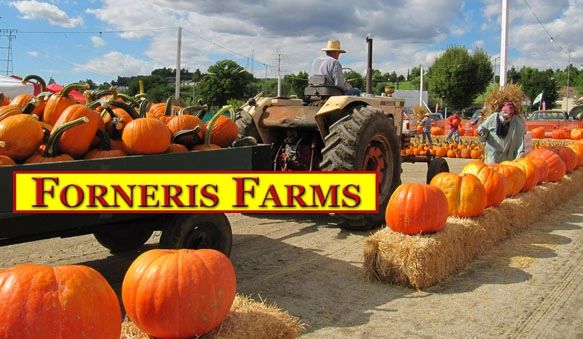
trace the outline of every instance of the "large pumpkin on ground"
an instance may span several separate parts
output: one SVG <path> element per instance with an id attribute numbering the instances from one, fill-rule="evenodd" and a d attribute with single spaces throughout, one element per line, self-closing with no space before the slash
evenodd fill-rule
<path id="1" fill-rule="evenodd" d="M 218 251 L 210 249 L 192 250 L 170 250 L 154 249 L 141 254 L 132 264 L 126 273 L 122 286 L 122 297 L 127 315 L 136 325 L 151 336 L 163 338 L 185 338 L 208 333 L 223 322 L 231 308 L 236 292 L 236 279 L 234 267 L 228 257 Z"/>
<path id="2" fill-rule="evenodd" d="M 469 217 L 481 215 L 486 207 L 487 199 L 487 194 L 483 185 L 475 175 L 471 174 L 463 174 L 459 175 L 454 173 L 443 172 L 438 174 L 431 180 L 430 185 L 438 188 L 445 193 L 448 203 L 448 213 L 450 216 Z"/>
<path id="3" fill-rule="evenodd" d="M 422 234 L 436 232 L 442 230 L 447 219 L 448 213 L 448 207 L 447 200 L 444 193 L 437 188 L 429 185 L 416 183 L 406 183 L 399 186 L 392 194 L 385 212 L 385 220 L 389 228 L 396 232 L 413 235 L 414 234 Z"/>
<path id="4" fill-rule="evenodd" d="M 521 158 L 521 159 L 509 161 L 503 163 L 513 166 L 515 166 L 522 170 L 525 175 L 525 181 L 521 192 L 525 192 L 529 191 L 537 185 L 539 181 L 540 173 L 539 169 L 530 159 L 526 158 Z"/>
<path id="5" fill-rule="evenodd" d="M 526 175 L 522 169 L 518 167 L 509 165 L 509 161 L 505 161 L 500 164 L 496 165 L 488 165 L 496 170 L 506 178 L 507 190 L 507 196 L 513 196 L 521 192 L 524 187 L 526 180 Z"/>
<path id="6" fill-rule="evenodd" d="M 507 195 L 507 185 L 506 178 L 496 170 L 491 168 L 481 161 L 475 160 L 470 162 L 462 169 L 461 174 L 468 173 L 476 175 L 483 185 L 487 194 L 487 203 L 486 207 L 497 206 L 502 202 Z"/>
<path id="7" fill-rule="evenodd" d="M 554 182 L 560 181 L 566 173 L 566 166 L 564 161 L 556 154 L 552 151 L 544 147 L 541 147 L 530 152 L 527 157 L 531 158 L 536 158 L 544 160 L 548 165 L 548 175 L 546 179 L 547 181 Z"/>
<path id="8" fill-rule="evenodd" d="M 45 265 L 24 264 L 0 270 L 0 338 L 36 339 L 41 338 L 84 338 L 119 339 L 121 334 L 121 311 L 116 294 L 101 274 L 88 266 L 74 265 L 50 267 Z"/>
<path id="9" fill-rule="evenodd" d="M 574 150 L 568 147 L 564 146 L 555 146 L 553 147 L 548 147 L 551 151 L 558 155 L 565 164 L 566 168 L 566 173 L 570 173 L 576 168 L 578 167 L 578 161 L 577 156 Z"/>
<path id="10" fill-rule="evenodd" d="M 583 144 L 579 143 L 574 143 L 567 146 L 568 147 L 574 151 L 577 157 L 577 162 L 578 160 L 577 167 L 583 167 Z"/>

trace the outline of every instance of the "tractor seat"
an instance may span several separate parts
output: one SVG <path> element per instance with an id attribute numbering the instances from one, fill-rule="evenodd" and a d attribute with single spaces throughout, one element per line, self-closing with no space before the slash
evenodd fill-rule
<path id="1" fill-rule="evenodd" d="M 305 88 L 304 95 L 307 97 L 311 97 L 316 96 L 320 97 L 324 96 L 328 97 L 329 96 L 333 96 L 344 95 L 344 91 L 336 86 L 330 86 L 325 84 L 325 75 L 311 75 L 308 80 L 308 87 Z"/>

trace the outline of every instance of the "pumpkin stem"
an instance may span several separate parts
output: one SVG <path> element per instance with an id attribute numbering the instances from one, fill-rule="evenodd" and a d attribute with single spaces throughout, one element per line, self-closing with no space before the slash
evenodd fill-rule
<path id="1" fill-rule="evenodd" d="M 228 110 L 232 109 L 232 105 L 225 105 L 210 119 L 207 125 L 207 128 L 205 132 L 205 146 L 210 146 L 211 142 L 211 132 L 216 122 L 221 115 Z"/>
<path id="2" fill-rule="evenodd" d="M 149 108 L 150 104 L 148 100 L 143 100 L 140 102 L 139 111 L 139 118 L 145 118 Z"/>
<path id="3" fill-rule="evenodd" d="M 124 102 L 114 100 L 110 102 L 110 106 L 120 108 L 127 112 L 132 118 L 132 119 L 136 119 L 140 117 L 139 113 L 130 105 Z"/>
<path id="4" fill-rule="evenodd" d="M 3 92 L 0 92 L 0 104 L 1 106 L 4 101 L 5 96 Z"/>
<path id="5" fill-rule="evenodd" d="M 173 134 L 171 143 L 177 143 L 178 139 L 184 136 L 193 135 L 198 141 L 194 143 L 197 143 L 201 140 L 198 137 L 198 132 L 200 131 L 201 127 L 196 125 L 193 129 L 181 130 Z"/>
<path id="6" fill-rule="evenodd" d="M 56 147 L 61 136 L 65 131 L 76 126 L 82 124 L 90 122 L 87 117 L 84 116 L 66 123 L 56 128 L 50 135 L 46 145 L 45 151 L 43 155 L 45 157 L 56 157 Z"/>
<path id="7" fill-rule="evenodd" d="M 130 106 L 134 107 L 138 107 L 139 105 L 136 99 L 132 97 L 125 93 L 118 93 L 117 96 L 125 100 Z"/>
<path id="8" fill-rule="evenodd" d="M 172 114 L 172 110 L 173 96 L 170 96 L 166 101 L 165 109 L 164 114 L 164 116 L 171 116 Z"/>
<path id="9" fill-rule="evenodd" d="M 23 84 L 27 83 L 31 80 L 36 80 L 37 82 L 40 86 L 40 91 L 43 92 L 46 90 L 46 83 L 43 78 L 37 75 L 26 75 L 21 81 Z"/>
<path id="10" fill-rule="evenodd" d="M 76 90 L 82 90 L 84 91 L 89 89 L 89 84 L 74 83 L 67 85 L 60 93 L 60 95 L 67 98 L 71 91 Z"/>
<path id="11" fill-rule="evenodd" d="M 137 94 L 141 95 L 145 94 L 144 87 L 144 85 L 143 80 L 139 80 L 139 93 Z"/>

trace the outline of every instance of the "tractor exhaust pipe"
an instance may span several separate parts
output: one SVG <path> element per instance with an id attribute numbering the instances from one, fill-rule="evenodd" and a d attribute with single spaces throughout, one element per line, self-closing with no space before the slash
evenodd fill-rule
<path id="1" fill-rule="evenodd" d="M 366 93 L 372 94 L 372 43 L 373 39 L 367 35 L 366 40 L 366 41 L 368 45 L 367 64 L 366 79 Z"/>

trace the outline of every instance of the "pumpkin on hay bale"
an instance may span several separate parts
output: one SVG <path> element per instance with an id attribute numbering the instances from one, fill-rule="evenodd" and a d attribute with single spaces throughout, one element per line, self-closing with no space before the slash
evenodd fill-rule
<path id="1" fill-rule="evenodd" d="M 583 183 L 583 171 L 575 171 L 565 176 L 560 183 L 544 183 L 525 193 L 504 200 L 499 206 L 485 210 L 482 215 L 472 218 L 449 217 L 443 231 L 434 234 L 410 236 L 384 229 L 368 237 L 364 245 L 364 259 L 363 270 L 367 279 L 409 286 L 418 289 L 427 288 L 447 278 L 456 271 L 462 268 L 475 258 L 492 248 L 496 243 L 521 231 L 540 218 L 545 213 L 577 192 Z"/>
<path id="2" fill-rule="evenodd" d="M 250 297 L 239 295 L 236 295 L 229 313 L 223 323 L 212 332 L 210 336 L 216 339 L 247 338 L 266 339 L 273 338 L 297 338 L 305 330 L 305 325 L 297 318 L 291 315 L 286 311 L 280 309 L 273 305 L 266 304 L 264 301 L 254 301 Z M 132 322 L 126 318 L 122 325 L 122 334 L 124 338 L 139 339 L 148 339 L 152 338 L 142 331 Z"/>

